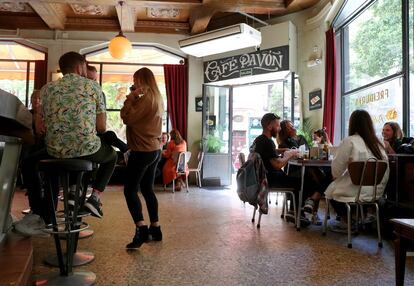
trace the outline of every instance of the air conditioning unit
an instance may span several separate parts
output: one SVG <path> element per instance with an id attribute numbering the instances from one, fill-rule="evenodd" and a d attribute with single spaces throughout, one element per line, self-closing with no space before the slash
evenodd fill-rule
<path id="1" fill-rule="evenodd" d="M 261 32 L 246 24 L 242 23 L 192 36 L 188 38 L 179 41 L 179 45 L 181 50 L 186 53 L 197 57 L 201 57 L 245 48 L 254 46 L 258 47 L 261 43 Z"/>

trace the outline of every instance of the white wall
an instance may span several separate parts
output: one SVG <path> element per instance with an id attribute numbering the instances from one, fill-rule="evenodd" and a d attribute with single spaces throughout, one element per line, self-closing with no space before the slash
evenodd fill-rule
<path id="1" fill-rule="evenodd" d="M 324 98 L 325 71 L 325 52 L 326 48 L 325 39 L 325 32 L 327 28 L 325 20 L 329 10 L 321 14 L 322 9 L 329 3 L 334 1 L 323 0 L 314 7 L 276 19 L 273 23 L 279 23 L 285 21 L 290 21 L 296 26 L 297 32 L 297 71 L 302 90 L 302 106 L 303 118 L 310 118 L 313 128 L 321 128 L 323 119 L 323 109 L 309 111 L 309 92 L 320 88 Z M 313 52 L 314 46 L 317 46 L 322 54 L 322 63 L 313 67 L 308 67 L 307 63 Z M 313 21 L 306 21 L 310 19 Z"/>

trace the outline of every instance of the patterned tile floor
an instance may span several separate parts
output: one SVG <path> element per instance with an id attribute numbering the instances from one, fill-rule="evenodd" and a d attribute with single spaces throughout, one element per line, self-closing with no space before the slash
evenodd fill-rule
<path id="1" fill-rule="evenodd" d="M 102 220 L 90 217 L 86 218 L 95 232 L 91 238 L 80 241 L 78 249 L 92 251 L 97 258 L 91 264 L 79 268 L 92 271 L 97 275 L 97 285 L 286 285 L 394 285 L 394 254 L 392 241 L 385 241 L 383 249 L 378 249 L 375 234 L 363 233 L 353 238 L 353 249 L 346 248 L 346 235 L 329 232 L 326 237 L 321 236 L 321 227 L 313 225 L 297 233 L 292 223 L 287 223 L 280 219 L 281 206 L 274 206 L 275 196 L 268 216 L 263 216 L 261 230 L 251 223 L 252 207 L 241 203 L 234 190 L 208 190 L 192 188 L 189 193 L 183 192 L 172 193 L 157 191 L 161 223 L 164 237 L 163 242 L 153 242 L 145 244 L 137 251 L 126 251 L 124 247 L 131 240 L 134 233 L 134 227 L 125 203 L 121 186 L 107 188 L 103 198 L 104 216 Z M 54 252 L 53 239 L 34 238 L 33 242 L 34 252 L 34 266 L 33 275 L 50 272 L 51 268 L 45 266 L 42 262 L 46 255 Z M 414 285 L 414 257 L 407 257 L 406 285 Z M 18 216 L 18 209 L 27 206 L 26 201 L 21 192 L 16 194 L 14 213 Z M 145 207 L 144 216 L 148 218 Z"/>

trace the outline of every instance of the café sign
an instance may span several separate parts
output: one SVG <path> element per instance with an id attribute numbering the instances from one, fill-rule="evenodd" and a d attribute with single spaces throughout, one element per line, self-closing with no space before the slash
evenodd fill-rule
<path id="1" fill-rule="evenodd" d="M 289 45 L 283 46 L 254 52 L 226 58 L 209 61 L 204 63 L 204 82 L 206 83 L 242 77 L 262 74 L 287 70 L 289 69 Z"/>

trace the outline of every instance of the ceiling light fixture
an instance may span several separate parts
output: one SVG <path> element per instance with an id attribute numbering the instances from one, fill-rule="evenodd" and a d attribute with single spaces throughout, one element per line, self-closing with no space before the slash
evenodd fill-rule
<path id="1" fill-rule="evenodd" d="M 120 18 L 121 29 L 118 35 L 111 40 L 108 47 L 109 48 L 109 52 L 110 54 L 113 58 L 120 59 L 124 58 L 126 54 L 130 53 L 132 49 L 132 45 L 130 41 L 123 35 L 122 28 L 122 20 L 123 18 L 122 13 L 124 1 L 119 1 L 119 5 L 121 6 L 121 20 Z"/>

